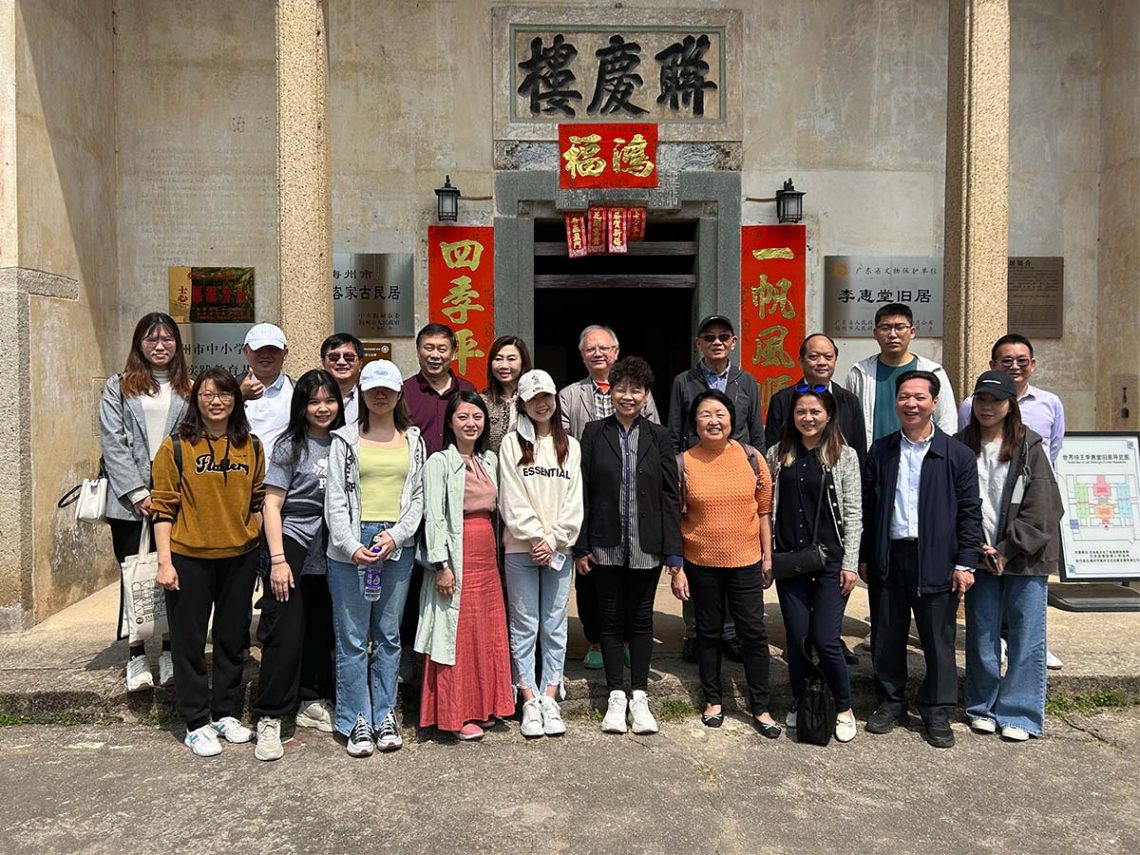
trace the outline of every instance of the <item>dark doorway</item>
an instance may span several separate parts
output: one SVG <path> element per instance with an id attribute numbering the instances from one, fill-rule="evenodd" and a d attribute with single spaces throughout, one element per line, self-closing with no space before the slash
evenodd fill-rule
<path id="1" fill-rule="evenodd" d="M 628 255 L 604 255 L 572 260 L 567 257 L 564 223 L 557 221 L 535 221 L 535 295 L 534 318 L 536 365 L 550 372 L 559 388 L 587 375 L 578 351 L 578 337 L 584 327 L 595 324 L 612 327 L 619 339 L 622 356 L 638 355 L 649 362 L 655 374 L 653 393 L 663 421 L 667 419 L 672 377 L 691 366 L 693 359 L 692 333 L 696 279 L 696 222 L 690 221 L 649 219 L 644 242 L 630 243 Z"/>

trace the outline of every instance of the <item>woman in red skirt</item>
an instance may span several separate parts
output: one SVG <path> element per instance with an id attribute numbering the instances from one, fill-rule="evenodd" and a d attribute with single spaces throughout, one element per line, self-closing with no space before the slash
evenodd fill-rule
<path id="1" fill-rule="evenodd" d="M 497 461 L 494 453 L 487 449 L 489 417 L 486 405 L 478 394 L 460 391 L 450 402 L 445 413 L 444 449 L 428 458 L 424 474 L 425 530 L 428 563 L 435 568 L 434 580 L 426 579 L 421 591 L 420 616 L 414 649 L 426 655 L 419 725 L 453 733 L 462 741 L 481 740 L 485 728 L 515 711 L 503 590 L 499 573 L 492 516 L 497 504 Z"/>

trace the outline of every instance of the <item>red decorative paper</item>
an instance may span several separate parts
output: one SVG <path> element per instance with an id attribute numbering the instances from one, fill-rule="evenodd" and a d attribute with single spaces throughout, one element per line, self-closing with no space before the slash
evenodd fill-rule
<path id="1" fill-rule="evenodd" d="M 485 384 L 487 365 L 486 352 L 494 338 L 494 229 L 488 226 L 431 226 L 428 230 L 428 271 L 429 321 L 448 324 L 455 330 L 458 340 L 454 367 L 456 372 L 481 387 Z"/>
<path id="2" fill-rule="evenodd" d="M 607 209 L 607 219 L 609 239 L 608 244 L 608 252 L 616 254 L 624 254 L 628 252 L 628 228 L 629 216 L 627 208 L 611 207 Z"/>
<path id="3" fill-rule="evenodd" d="M 589 208 L 587 215 L 588 224 L 587 229 L 588 254 L 603 254 L 607 253 L 608 231 L 606 219 L 606 210 L 603 206 Z"/>
<path id="4" fill-rule="evenodd" d="M 743 226 L 741 232 L 741 366 L 756 378 L 765 417 L 770 399 L 779 390 L 793 384 L 800 375 L 797 360 L 799 345 L 805 335 L 806 265 L 806 227 L 798 225 Z"/>
<path id="5" fill-rule="evenodd" d="M 584 214 L 578 213 L 565 214 L 565 219 L 567 238 L 568 254 L 569 258 L 577 258 L 586 256 L 588 252 L 586 241 L 586 218 Z"/>
<path id="6" fill-rule="evenodd" d="M 631 242 L 636 241 L 643 241 L 645 237 L 647 218 L 647 209 L 642 207 L 636 207 L 627 209 L 629 214 L 629 239 Z"/>
<path id="7" fill-rule="evenodd" d="M 565 189 L 651 187 L 658 187 L 657 151 L 658 128 L 656 124 L 606 123 L 602 124 L 559 124 L 560 188 Z"/>

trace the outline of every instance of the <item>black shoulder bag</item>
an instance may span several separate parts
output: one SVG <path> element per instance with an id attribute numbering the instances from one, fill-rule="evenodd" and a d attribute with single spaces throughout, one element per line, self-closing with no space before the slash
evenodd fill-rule
<path id="1" fill-rule="evenodd" d="M 827 556 L 827 548 L 817 541 L 818 528 L 823 504 L 829 502 L 828 491 L 828 480 L 831 476 L 830 469 L 825 469 L 811 534 L 811 545 L 802 549 L 788 552 L 775 551 L 772 557 L 772 568 L 773 576 L 778 582 L 804 576 L 812 576 L 825 571 Z"/>

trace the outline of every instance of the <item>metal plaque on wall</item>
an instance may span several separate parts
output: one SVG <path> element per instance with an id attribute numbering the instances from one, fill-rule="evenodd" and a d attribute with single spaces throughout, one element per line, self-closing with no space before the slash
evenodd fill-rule
<path id="1" fill-rule="evenodd" d="M 1010 257 L 1008 261 L 1007 294 L 1008 329 L 1031 339 L 1040 338 L 1062 338 L 1064 325 L 1064 257 Z"/>
<path id="2" fill-rule="evenodd" d="M 352 334 L 361 339 L 415 335 L 413 257 L 411 253 L 338 253 L 333 254 L 332 300 L 335 331 Z"/>
<path id="3" fill-rule="evenodd" d="M 832 337 L 862 337 L 872 335 L 876 310 L 889 303 L 904 303 L 912 309 L 918 333 L 925 336 L 941 337 L 943 329 L 943 273 L 941 257 L 915 256 L 836 256 L 825 256 L 824 307 L 824 331 Z"/>

